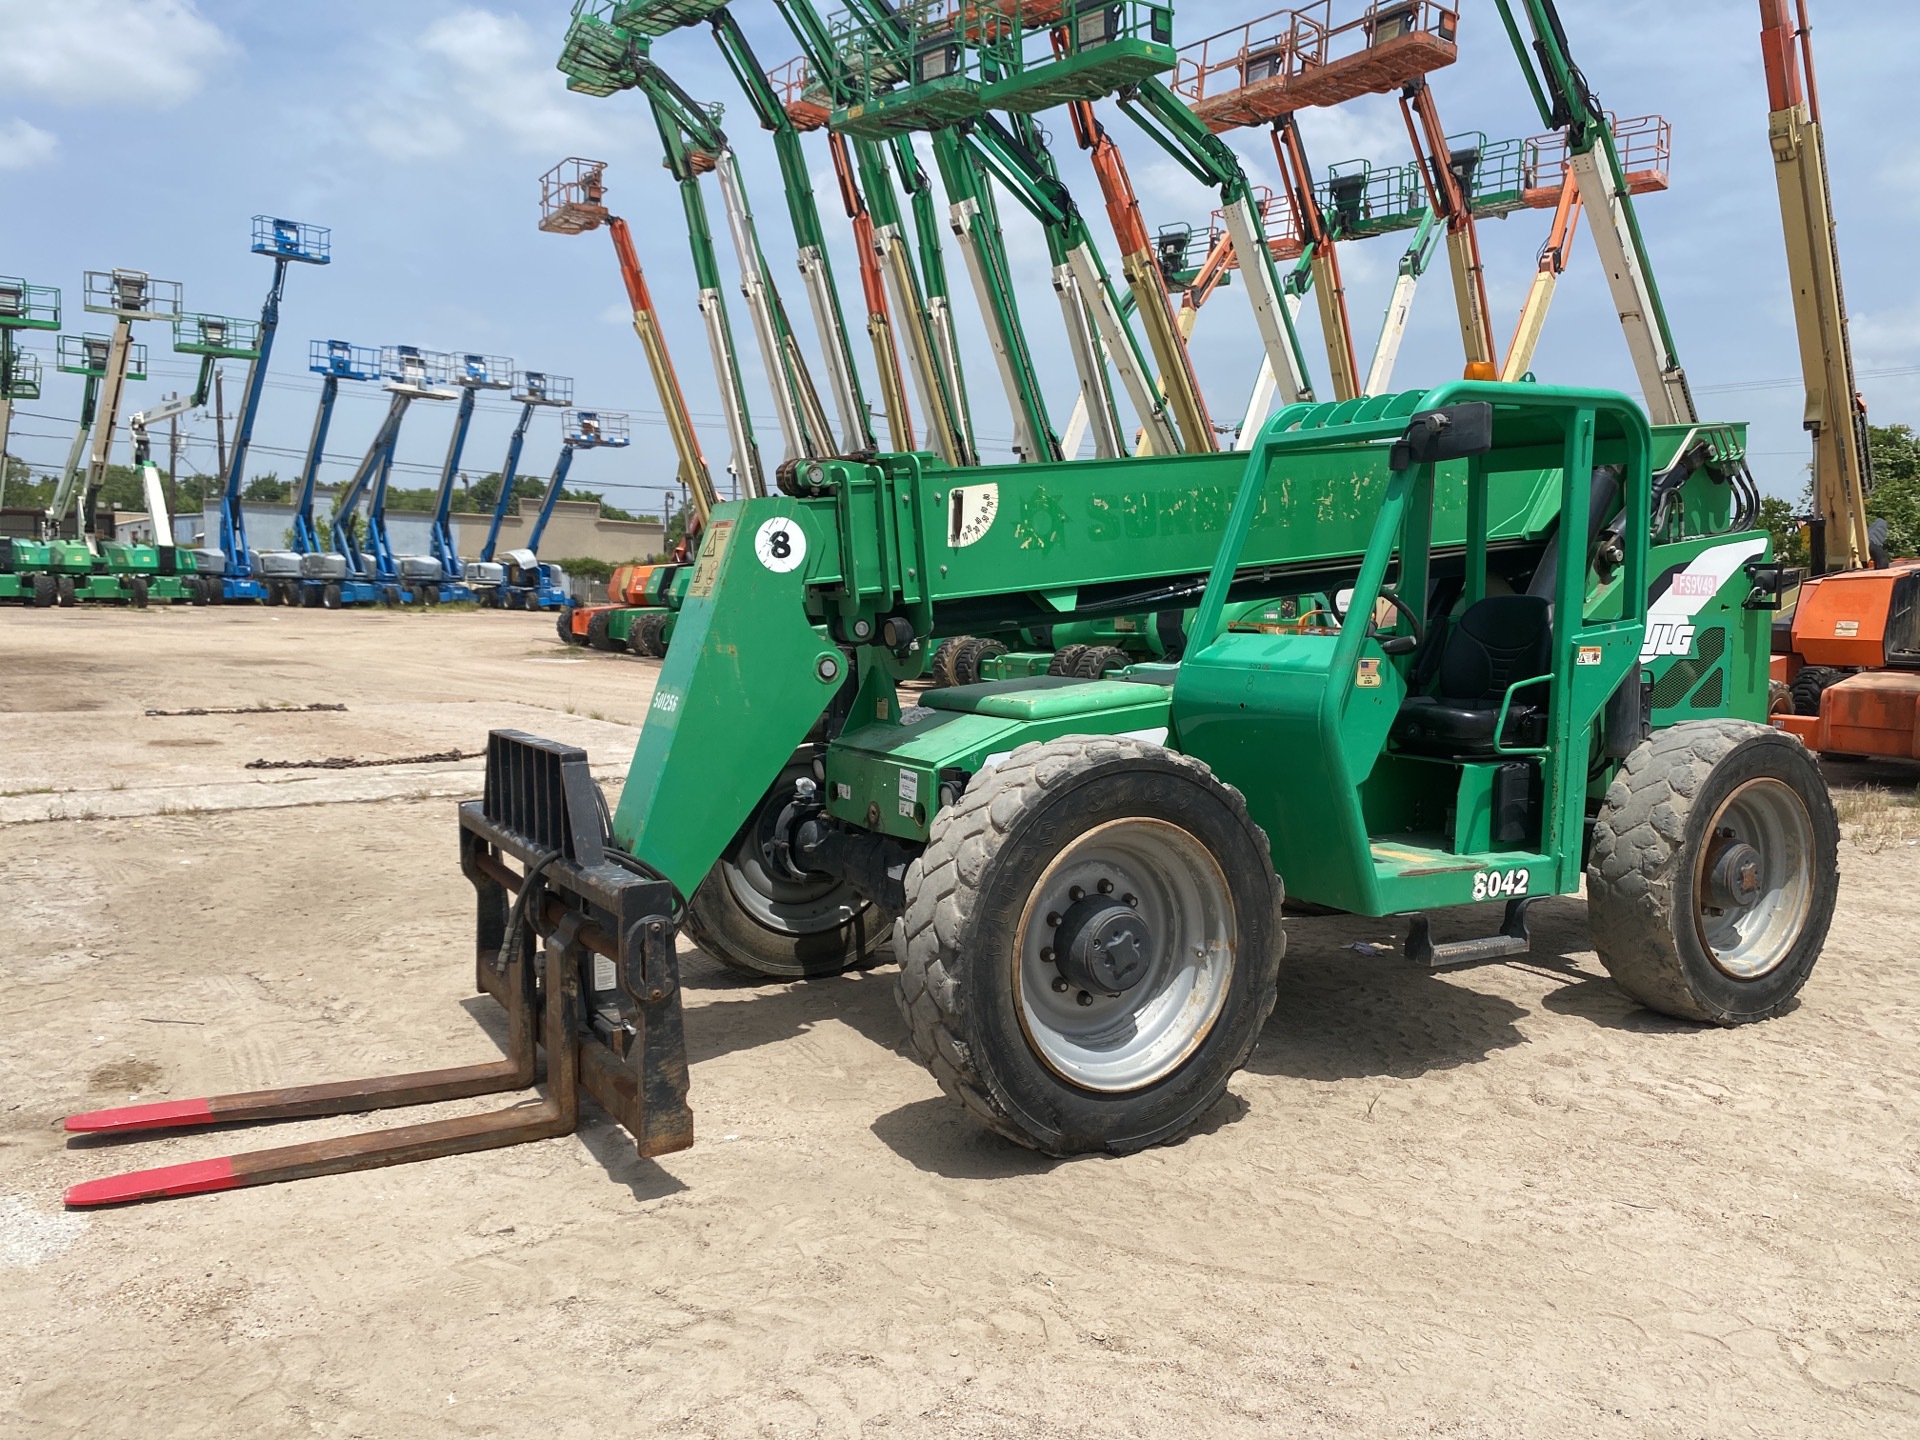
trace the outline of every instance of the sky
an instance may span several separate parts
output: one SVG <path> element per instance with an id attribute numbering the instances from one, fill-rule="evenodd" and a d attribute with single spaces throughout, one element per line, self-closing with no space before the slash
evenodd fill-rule
<path id="1" fill-rule="evenodd" d="M 68 330 L 105 330 L 109 318 L 81 312 L 82 271 L 125 267 L 183 283 L 188 310 L 256 316 L 273 267 L 249 252 L 250 216 L 265 213 L 332 227 L 333 264 L 291 271 L 249 471 L 297 472 L 320 388 L 305 366 L 310 339 L 510 355 L 519 366 L 573 376 L 580 404 L 632 414 L 634 445 L 580 455 L 572 480 L 631 510 L 657 512 L 673 484 L 674 457 L 607 239 L 538 231 L 538 176 L 567 155 L 608 160 L 609 204 L 629 220 L 709 461 L 721 473 L 728 453 L 678 199 L 642 98 L 573 96 L 554 67 L 571 8 L 564 0 L 341 0 L 298 6 L 264 0 L 0 0 L 0 271 L 63 290 Z M 1621 118 L 1660 113 L 1674 126 L 1670 190 L 1641 198 L 1639 211 L 1680 354 L 1707 417 L 1752 422 L 1752 464 L 1764 490 L 1793 498 L 1803 487 L 1807 446 L 1753 0 L 1560 0 L 1572 48 L 1603 104 Z M 1875 420 L 1920 422 L 1920 317 L 1909 260 L 1920 204 L 1920 122 L 1907 94 L 1910 4 L 1899 0 L 1812 0 L 1821 96 L 1858 369 Z M 698 99 L 722 101 L 774 276 L 807 346 L 814 342 L 774 153 L 703 26 L 662 37 L 653 56 Z M 1543 131 L 1491 0 L 1462 0 L 1459 62 L 1431 76 L 1446 129 L 1504 139 Z M 1585 226 L 1534 365 L 1542 380 L 1638 389 Z M 1009 205 L 1002 209 L 1021 305 L 1056 429 L 1064 428 L 1076 390 L 1040 233 Z M 1239 417 L 1262 353 L 1242 288 L 1211 299 L 1193 339 L 1197 369 L 1216 420 Z M 1299 117 L 1311 163 L 1405 161 L 1408 141 L 1395 98 L 1373 96 Z M 1126 155 L 1149 227 L 1205 220 L 1216 202 L 1106 102 L 1100 114 Z M 1498 342 L 1505 347 L 1534 271 L 1550 216 L 1524 211 L 1479 227 Z M 1443 259 L 1422 284 L 1395 377 L 1402 386 L 1434 384 L 1460 373 L 1460 340 Z M 10 451 L 38 466 L 57 466 L 73 433 L 82 381 L 51 372 L 51 340 L 29 339 L 49 360 L 44 397 L 17 406 Z M 1405 244 L 1391 235 L 1340 249 L 1363 371 Z M 868 398 L 879 395 L 864 340 L 856 261 L 822 137 L 805 140 Z M 1012 426 L 976 309 L 958 302 L 968 385 L 986 458 L 1008 460 Z M 770 467 L 781 455 L 779 431 L 737 282 L 716 189 L 708 195 L 760 448 Z M 374 385 L 345 386 L 321 481 L 344 480 L 386 409 Z M 432 484 L 446 452 L 452 406 L 418 405 L 402 433 L 396 485 Z M 129 388 L 128 412 L 191 385 L 194 365 L 160 325 L 143 325 L 151 379 Z M 1065 179 L 1119 274 L 1099 193 L 1060 112 L 1043 116 Z M 494 395 L 482 402 L 461 468 L 475 477 L 498 468 L 517 407 Z M 771 4 L 741 0 L 734 13 L 769 70 L 799 51 Z M 1176 44 L 1255 19 L 1263 7 L 1184 0 L 1176 15 Z M 1228 135 L 1257 184 L 1278 178 L 1265 132 Z M 537 415 L 522 473 L 552 466 L 560 422 Z M 214 470 L 213 421 L 186 423 L 189 467 Z M 1300 320 L 1309 364 L 1328 389 L 1314 305 Z M 227 403 L 236 406 L 244 365 L 229 365 Z"/>

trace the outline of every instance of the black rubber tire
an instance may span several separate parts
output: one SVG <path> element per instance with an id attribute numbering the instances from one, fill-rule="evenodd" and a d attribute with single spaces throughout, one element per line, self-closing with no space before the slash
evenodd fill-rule
<path id="1" fill-rule="evenodd" d="M 1848 672 L 1837 668 L 1822 666 L 1805 666 L 1797 673 L 1790 684 L 1794 713 L 1804 716 L 1819 716 L 1821 697 L 1826 689 L 1846 677 Z"/>
<path id="2" fill-rule="evenodd" d="M 590 616 L 586 639 L 588 645 L 596 651 L 611 652 L 618 648 L 610 633 L 610 612 L 602 611 Z"/>
<path id="3" fill-rule="evenodd" d="M 896 944 L 902 962 L 897 997 L 915 1051 L 945 1090 L 1000 1135 L 1046 1154 L 1125 1153 L 1177 1139 L 1220 1099 L 1232 1075 L 1244 1065 L 1275 1002 L 1285 939 L 1281 924 L 1282 886 L 1273 871 L 1266 837 L 1250 818 L 1242 797 L 1199 762 L 1159 746 L 1121 737 L 1078 736 L 1022 746 L 1000 765 L 975 777 L 958 803 L 938 812 L 927 848 L 906 873 L 907 909 Z M 1086 832 L 1115 819 L 1147 816 L 1173 822 L 1206 846 L 1226 878 L 1240 938 L 1225 1006 L 1180 1068 L 1132 1092 L 1097 1093 L 1069 1084 L 1034 1054 L 1025 1035 L 1007 964 L 1030 889 L 1050 861 Z"/>
<path id="4" fill-rule="evenodd" d="M 630 631 L 629 648 L 637 654 L 647 658 L 662 659 L 666 653 L 665 629 L 668 616 L 663 613 L 643 616 L 634 623 Z"/>
<path id="5" fill-rule="evenodd" d="M 285 603 L 286 598 L 280 582 L 276 581 L 269 581 L 265 587 L 264 604 L 270 607 L 277 607 Z"/>
<path id="6" fill-rule="evenodd" d="M 37 608 L 50 608 L 56 604 L 58 588 L 54 575 L 37 572 L 31 578 L 31 604 Z"/>
<path id="7" fill-rule="evenodd" d="M 1008 647 L 998 639 L 971 637 L 956 650 L 953 661 L 954 682 L 960 685 L 979 684 L 983 680 L 982 667 L 986 661 L 1008 653 Z"/>
<path id="8" fill-rule="evenodd" d="M 1090 647 L 1084 644 L 1071 644 L 1055 652 L 1050 662 L 1048 675 L 1058 677 L 1072 677 L 1079 660 Z"/>
<path id="9" fill-rule="evenodd" d="M 298 588 L 297 593 L 303 608 L 319 608 L 321 604 L 321 596 L 318 587 L 302 583 Z"/>
<path id="10" fill-rule="evenodd" d="M 399 587 L 394 585 L 387 585 L 382 588 L 381 595 L 381 603 L 388 609 L 398 608 L 402 603 L 402 593 Z"/>
<path id="11" fill-rule="evenodd" d="M 132 576 L 126 583 L 129 604 L 132 608 L 145 610 L 149 607 L 150 593 L 149 582 L 143 576 Z"/>
<path id="12" fill-rule="evenodd" d="M 1089 646 L 1078 659 L 1072 672 L 1078 679 L 1101 679 L 1107 670 L 1126 666 L 1131 663 L 1131 657 L 1117 646 Z"/>
<path id="13" fill-rule="evenodd" d="M 765 979 L 790 980 L 833 975 L 890 959 L 895 922 L 882 911 L 863 901 L 852 917 L 834 926 L 800 934 L 773 928 L 749 911 L 735 893 L 734 885 L 748 885 L 735 858 L 765 822 L 777 816 L 791 794 L 791 778 L 812 772 L 810 761 L 791 764 L 756 814 L 750 818 L 689 899 L 683 913 L 683 929 L 699 948 L 730 969 Z"/>
<path id="14" fill-rule="evenodd" d="M 927 677 L 935 687 L 949 687 L 955 683 L 953 664 L 955 655 L 961 645 L 972 637 L 956 636 L 944 639 L 935 647 L 930 660 Z"/>
<path id="15" fill-rule="evenodd" d="M 1768 711 L 1769 716 L 1782 713 L 1796 713 L 1790 686 L 1785 681 L 1769 680 Z"/>
<path id="16" fill-rule="evenodd" d="M 338 610 L 343 608 L 344 600 L 342 588 L 338 582 L 328 582 L 321 591 L 321 603 L 323 608 L 330 610 Z"/>
<path id="17" fill-rule="evenodd" d="M 200 577 L 189 583 L 189 603 L 194 606 L 203 606 L 207 604 L 210 592 L 223 584 L 219 579 Z"/>
<path id="18" fill-rule="evenodd" d="M 78 600 L 76 585 L 73 577 L 65 575 L 56 576 L 56 602 L 59 607 L 68 608 L 75 606 Z"/>
<path id="19" fill-rule="evenodd" d="M 441 591 L 439 585 L 431 584 L 424 587 L 421 593 L 422 603 L 429 608 L 438 607 L 441 602 Z"/>
<path id="20" fill-rule="evenodd" d="M 556 617 L 556 633 L 561 642 L 571 647 L 581 643 L 580 638 L 575 635 L 572 628 L 575 607 L 567 606 L 561 608 Z"/>
<path id="21" fill-rule="evenodd" d="M 1663 1014 L 1725 1026 L 1772 1018 L 1786 1008 L 1805 983 L 1826 939 L 1838 892 L 1838 819 L 1817 762 L 1796 737 L 1769 726 L 1730 718 L 1685 723 L 1658 732 L 1632 752 L 1610 785 L 1595 822 L 1586 876 L 1589 909 L 1598 956 L 1618 985 L 1638 1002 Z M 1713 818 L 1731 792 L 1751 779 L 1780 779 L 1798 795 L 1806 810 L 1812 841 L 1810 899 L 1803 926 L 1776 967 L 1752 980 L 1735 979 L 1713 963 L 1693 921 L 1698 858 Z"/>

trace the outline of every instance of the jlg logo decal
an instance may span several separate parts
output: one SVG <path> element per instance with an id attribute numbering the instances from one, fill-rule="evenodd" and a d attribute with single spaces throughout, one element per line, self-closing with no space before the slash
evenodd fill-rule
<path id="1" fill-rule="evenodd" d="M 1692 653 L 1696 630 L 1692 623 L 1654 622 L 1649 624 L 1641 655 L 1643 661 L 1659 656 L 1686 656 Z"/>

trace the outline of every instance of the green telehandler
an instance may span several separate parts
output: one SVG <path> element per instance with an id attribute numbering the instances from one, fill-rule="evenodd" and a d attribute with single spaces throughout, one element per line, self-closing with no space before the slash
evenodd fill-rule
<path id="1" fill-rule="evenodd" d="M 95 1205 L 383 1165 L 566 1132 L 586 1089 L 654 1156 L 692 1144 L 675 935 L 752 974 L 797 979 L 894 959 L 911 1046 L 947 1091 L 996 1132 L 1049 1154 L 1123 1153 L 1180 1136 L 1220 1099 L 1277 1000 L 1287 899 L 1366 916 L 1406 916 L 1408 963 L 1440 967 L 1524 954 L 1532 904 L 1585 889 L 1598 958 L 1631 997 L 1663 1013 L 1724 1026 L 1781 1015 L 1808 979 L 1831 921 L 1837 881 L 1835 812 L 1811 755 L 1765 723 L 1769 618 L 1787 576 L 1749 521 L 1740 427 L 1649 424 L 1637 403 L 1611 391 L 1459 380 L 1429 391 L 1281 409 L 1247 452 L 952 469 L 926 453 L 811 462 L 791 472 L 789 492 L 716 506 L 617 809 L 609 814 L 578 749 L 504 730 L 491 735 L 485 796 L 460 807 L 463 868 L 478 890 L 477 979 L 510 1013 L 510 1057 L 487 1066 L 101 1112 L 68 1120 L 71 1130 L 110 1131 L 341 1112 L 525 1087 L 544 1047 L 549 1091 L 543 1104 L 88 1182 L 68 1202 Z M 1096 680 L 1041 676 L 950 687 L 899 702 L 931 634 L 1190 606 L 1198 610 L 1183 660 Z M 1338 613 L 1285 631 L 1228 627 L 1230 604 L 1314 593 L 1338 598 Z M 1432 911 L 1497 902 L 1478 939 L 1435 942 Z M 979 486 L 998 487 L 987 523 L 956 526 Z"/>

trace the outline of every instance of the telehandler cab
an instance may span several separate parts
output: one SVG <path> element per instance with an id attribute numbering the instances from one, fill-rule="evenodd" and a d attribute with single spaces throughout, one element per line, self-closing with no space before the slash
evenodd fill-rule
<path id="1" fill-rule="evenodd" d="M 1179 1136 L 1221 1097 L 1277 1000 L 1285 897 L 1368 916 L 1409 916 L 1409 960 L 1439 966 L 1523 953 L 1531 903 L 1586 888 L 1598 956 L 1628 995 L 1665 1013 L 1722 1025 L 1764 1019 L 1788 1007 L 1820 953 L 1835 903 L 1837 824 L 1820 772 L 1797 739 L 1765 726 L 1768 619 L 1781 580 L 1764 532 L 1731 529 L 1743 442 L 1737 427 L 1650 426 L 1634 402 L 1611 392 L 1463 380 L 1426 392 L 1282 409 L 1249 452 L 953 469 L 922 453 L 811 463 L 791 472 L 792 492 L 715 508 L 619 805 L 609 817 L 580 750 L 503 730 L 491 736 L 485 798 L 460 807 L 463 867 L 479 891 L 478 980 L 510 1009 L 513 1056 L 492 1066 L 77 1115 L 68 1128 L 107 1131 L 366 1109 L 527 1086 L 546 1047 L 546 1104 L 78 1185 L 69 1203 L 98 1204 L 386 1164 L 565 1132 L 584 1087 L 654 1156 L 692 1144 L 675 934 L 735 967 L 774 978 L 822 975 L 894 957 L 912 1046 L 947 1091 L 1001 1135 L 1053 1155 L 1129 1151 Z M 1191 606 L 1198 610 L 1181 663 L 1132 665 L 1118 680 L 1037 676 L 934 690 L 902 709 L 897 682 L 919 674 L 932 636 Z M 1229 604 L 1345 591 L 1343 618 L 1282 631 L 1228 628 Z M 1504 901 L 1493 935 L 1441 945 L 1425 924 L 1433 909 Z"/>

